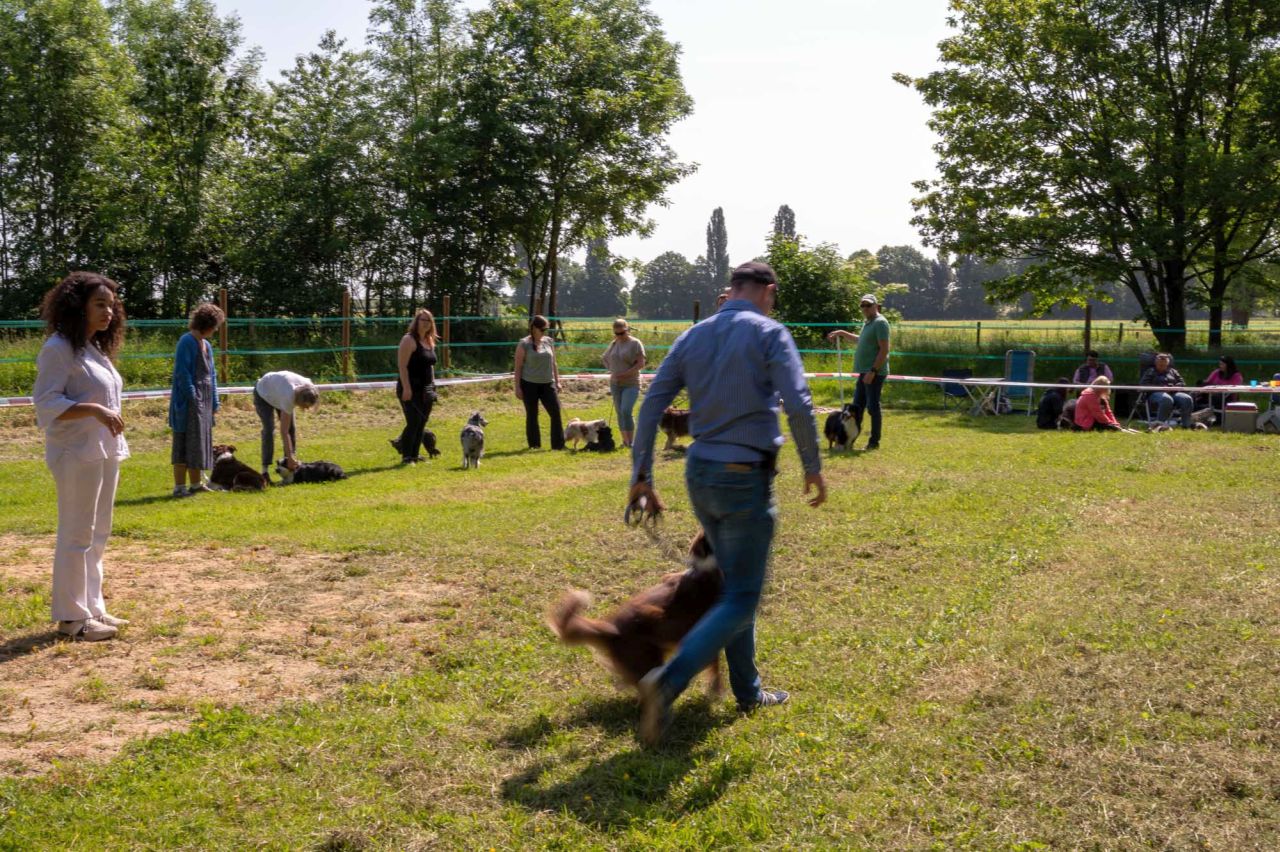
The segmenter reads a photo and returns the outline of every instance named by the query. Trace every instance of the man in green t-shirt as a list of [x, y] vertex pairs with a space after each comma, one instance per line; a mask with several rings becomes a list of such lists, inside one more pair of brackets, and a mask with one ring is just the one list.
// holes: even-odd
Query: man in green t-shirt
[[861, 375], [855, 393], [853, 409], [855, 423], [860, 431], [864, 409], [871, 415], [871, 434], [865, 450], [879, 449], [882, 428], [881, 393], [886, 378], [889, 372], [890, 328], [888, 321], [879, 311], [878, 300], [874, 294], [866, 294], [860, 301], [860, 307], [865, 319], [860, 335], [842, 330], [831, 331], [827, 336], [829, 341], [840, 337], [857, 343], [854, 353], [854, 370]]

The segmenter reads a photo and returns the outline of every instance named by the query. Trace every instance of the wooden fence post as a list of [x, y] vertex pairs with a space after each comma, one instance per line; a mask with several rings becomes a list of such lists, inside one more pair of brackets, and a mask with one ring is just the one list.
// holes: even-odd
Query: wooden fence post
[[443, 345], [442, 356], [443, 370], [448, 371], [451, 366], [450, 348], [451, 332], [451, 296], [447, 294], [443, 296], [443, 312], [442, 339]]
[[226, 319], [228, 311], [228, 292], [226, 288], [221, 288], [219, 292], [219, 306], [224, 316], [224, 321], [220, 328], [220, 348], [221, 374], [220, 378], [223, 383], [228, 383], [230, 379], [227, 354], [229, 333], [228, 326]]
[[350, 333], [351, 307], [351, 294], [349, 288], [344, 288], [342, 296], [342, 320], [343, 375], [348, 382], [353, 380], [351, 354], [351, 337]]
[[700, 318], [700, 300], [694, 300], [693, 305], [693, 321], [695, 324], [699, 322]]
[[1085, 308], [1084, 345], [1084, 349], [1086, 357], [1091, 348], [1092, 330], [1092, 307], [1091, 303], [1086, 303]]
[[977, 320], [976, 327], [976, 348], [980, 350], [981, 346], [982, 328], [982, 322]]
[[1117, 343], [1119, 344], [1123, 342], [1124, 336], [1124, 328], [1125, 324], [1122, 320], [1118, 325], [1118, 332]]

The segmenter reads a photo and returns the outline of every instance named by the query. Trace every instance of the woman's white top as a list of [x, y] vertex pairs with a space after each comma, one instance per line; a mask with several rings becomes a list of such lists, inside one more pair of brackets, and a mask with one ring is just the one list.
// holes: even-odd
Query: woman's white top
[[313, 384], [310, 378], [288, 371], [277, 371], [264, 374], [255, 385], [258, 395], [274, 409], [292, 414], [295, 408], [294, 394], [297, 389]]
[[70, 420], [57, 419], [76, 403], [97, 403], [118, 414], [121, 410], [122, 378], [109, 359], [90, 340], [77, 354], [67, 338], [55, 332], [43, 344], [37, 359], [38, 373], [33, 393], [38, 423], [46, 433], [46, 462], [51, 464], [64, 453], [74, 453], [79, 460], [87, 462], [112, 458], [125, 459], [130, 455], [124, 434], [115, 436], [95, 417], [87, 417]]

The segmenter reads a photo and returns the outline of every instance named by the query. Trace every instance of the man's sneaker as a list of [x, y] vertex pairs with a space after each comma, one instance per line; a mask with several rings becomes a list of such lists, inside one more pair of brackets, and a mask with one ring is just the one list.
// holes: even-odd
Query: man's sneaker
[[128, 625], [130, 623], [128, 619], [121, 618], [105, 613], [96, 617], [96, 620], [108, 626], [116, 628]]
[[101, 641], [115, 637], [118, 631], [115, 627], [110, 626], [96, 619], [91, 618], [86, 620], [62, 621], [58, 624], [58, 632], [71, 638], [86, 641]]
[[863, 451], [874, 451], [879, 449], [880, 445], [878, 441], [869, 442], [865, 447]]
[[202, 482], [197, 484], [188, 486], [187, 488], [188, 494], [192, 495], [200, 493], [205, 493], [213, 491], [209, 486]]
[[403, 452], [401, 447], [401, 443], [399, 438], [389, 439], [389, 442], [394, 449], [403, 456]]
[[176, 486], [173, 491], [171, 496], [175, 498], [184, 498], [191, 495], [186, 486]]
[[789, 692], [783, 690], [771, 688], [760, 689], [760, 694], [756, 701], [750, 704], [738, 703], [738, 711], [745, 713], [750, 712], [761, 707], [781, 705], [789, 700]]
[[652, 747], [658, 744], [669, 726], [671, 719], [671, 707], [660, 681], [666, 667], [656, 667], [641, 679], [638, 686], [641, 702], [641, 716], [639, 730], [639, 738], [644, 745]]

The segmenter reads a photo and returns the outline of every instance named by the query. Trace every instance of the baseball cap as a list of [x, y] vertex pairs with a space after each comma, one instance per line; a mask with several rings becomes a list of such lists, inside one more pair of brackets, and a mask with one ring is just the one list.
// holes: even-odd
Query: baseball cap
[[777, 284], [777, 278], [775, 272], [768, 264], [754, 261], [741, 264], [732, 271], [730, 279], [731, 283], [738, 281], [753, 281], [765, 284]]
[[873, 305], [878, 305], [877, 297], [873, 294], [864, 294], [860, 300], [860, 305], [872, 304]]

